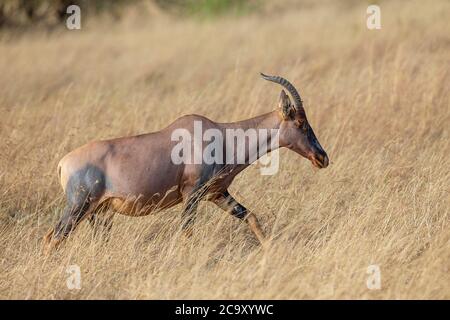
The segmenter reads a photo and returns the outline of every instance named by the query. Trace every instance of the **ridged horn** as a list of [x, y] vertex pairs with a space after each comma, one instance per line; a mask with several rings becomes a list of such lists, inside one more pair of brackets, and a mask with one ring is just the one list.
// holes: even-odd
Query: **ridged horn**
[[290, 94], [293, 98], [295, 107], [297, 111], [303, 109], [303, 104], [300, 96], [298, 92], [292, 84], [287, 80], [279, 76], [271, 76], [260, 73], [263, 79], [279, 84], [285, 88]]

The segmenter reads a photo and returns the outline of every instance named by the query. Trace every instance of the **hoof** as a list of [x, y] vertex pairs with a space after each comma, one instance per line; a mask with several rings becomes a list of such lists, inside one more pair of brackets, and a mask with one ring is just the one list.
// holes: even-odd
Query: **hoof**
[[57, 239], [54, 238], [54, 231], [52, 228], [43, 238], [43, 242], [42, 251], [45, 256], [47, 256], [51, 254], [58, 246], [61, 241]]

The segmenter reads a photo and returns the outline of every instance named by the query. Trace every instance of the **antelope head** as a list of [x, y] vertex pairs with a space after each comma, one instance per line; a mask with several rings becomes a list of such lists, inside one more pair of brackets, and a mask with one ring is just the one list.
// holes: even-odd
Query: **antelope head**
[[283, 89], [281, 92], [279, 103], [279, 111], [282, 116], [283, 120], [280, 126], [279, 133], [279, 138], [280, 146], [284, 146], [293, 151], [310, 160], [315, 167], [320, 168], [324, 168], [328, 166], [329, 162], [328, 156], [323, 149], [315, 135], [313, 130], [308, 121], [306, 115], [301, 98], [298, 92], [292, 84], [284, 78], [277, 76], [269, 76], [261, 73], [261, 76], [266, 80], [278, 83], [286, 89], [294, 100], [294, 104], [292, 104], [290, 98]]

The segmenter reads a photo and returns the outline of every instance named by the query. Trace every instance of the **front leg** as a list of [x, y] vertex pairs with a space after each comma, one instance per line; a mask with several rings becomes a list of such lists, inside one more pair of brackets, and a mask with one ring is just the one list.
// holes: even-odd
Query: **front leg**
[[192, 236], [193, 228], [194, 221], [195, 221], [198, 204], [198, 200], [193, 197], [189, 198], [183, 210], [182, 217], [182, 228], [188, 238]]
[[222, 209], [237, 218], [246, 221], [251, 231], [252, 231], [263, 247], [265, 247], [267, 243], [264, 233], [255, 214], [248, 211], [244, 206], [239, 203], [226, 191], [217, 196], [212, 201]]
[[193, 230], [193, 226], [196, 217], [198, 204], [202, 197], [202, 192], [197, 188], [186, 188], [183, 193], [183, 198], [185, 203], [182, 214], [182, 228], [184, 232], [187, 237], [191, 237]]

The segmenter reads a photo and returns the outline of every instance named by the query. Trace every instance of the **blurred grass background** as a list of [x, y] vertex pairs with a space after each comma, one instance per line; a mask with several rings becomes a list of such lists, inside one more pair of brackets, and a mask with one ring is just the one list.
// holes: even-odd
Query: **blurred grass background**
[[0, 28], [34, 28], [40, 25], [41, 26], [51, 27], [60, 26], [62, 21], [67, 17], [66, 10], [68, 6], [74, 4], [80, 7], [84, 17], [91, 18], [103, 14], [108, 14], [120, 19], [121, 14], [125, 8], [135, 6], [140, 2], [140, 4], [152, 4], [165, 11], [171, 14], [186, 16], [193, 16], [203, 18], [210, 18], [225, 14], [242, 15], [255, 10], [259, 7], [264, 0], [146, 0], [64, 0], [0, 0]]

